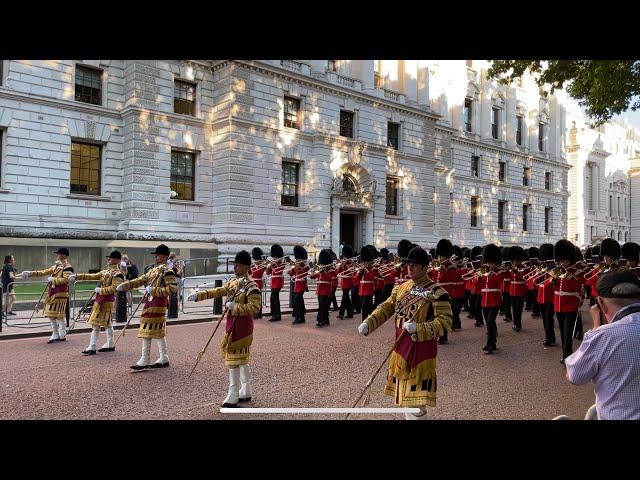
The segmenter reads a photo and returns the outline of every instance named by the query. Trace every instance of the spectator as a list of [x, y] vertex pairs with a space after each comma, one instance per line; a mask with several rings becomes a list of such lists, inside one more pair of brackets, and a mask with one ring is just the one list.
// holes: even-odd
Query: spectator
[[121, 262], [121, 269], [126, 270], [122, 272], [125, 273], [125, 277], [127, 281], [133, 279], [138, 278], [139, 272], [137, 266], [129, 260], [128, 254], [124, 253], [123, 252]]
[[12, 310], [13, 303], [15, 302], [15, 293], [13, 287], [13, 283], [15, 280], [15, 268], [14, 270], [15, 261], [14, 257], [8, 254], [5, 258], [2, 273], [2, 282], [3, 292], [6, 292], [6, 309], [7, 315], [16, 315]]
[[[615, 420], [640, 420], [640, 341], [640, 281], [629, 271], [617, 270], [602, 274], [595, 285], [598, 293], [597, 302], [590, 310], [594, 328], [584, 334], [583, 340], [578, 350], [566, 358], [567, 378], [572, 384], [583, 385], [591, 381], [595, 384], [596, 408], [598, 419]], [[602, 311], [606, 324], [600, 325], [600, 313], [598, 309]]]

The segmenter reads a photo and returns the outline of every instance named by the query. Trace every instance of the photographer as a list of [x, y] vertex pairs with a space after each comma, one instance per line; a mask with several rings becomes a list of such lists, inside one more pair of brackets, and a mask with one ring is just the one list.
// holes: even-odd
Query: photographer
[[[590, 310], [594, 328], [586, 333], [578, 350], [566, 358], [567, 380], [576, 385], [583, 385], [592, 380], [595, 386], [597, 418], [611, 420], [640, 420], [640, 330], [640, 281], [629, 271], [616, 270], [602, 274], [596, 284], [597, 293], [596, 303]], [[606, 323], [601, 326], [599, 309], [603, 313]]]

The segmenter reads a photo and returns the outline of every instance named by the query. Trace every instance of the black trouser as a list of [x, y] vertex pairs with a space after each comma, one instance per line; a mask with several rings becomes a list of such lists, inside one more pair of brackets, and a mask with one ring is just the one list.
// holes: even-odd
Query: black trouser
[[460, 297], [461, 298], [454, 298], [452, 301], [452, 329], [460, 329], [461, 327], [460, 313], [464, 302], [464, 298]]
[[541, 315], [540, 305], [537, 302], [537, 290], [530, 290], [532, 298], [532, 316], [536, 317]]
[[351, 289], [351, 299], [354, 310], [354, 314], [355, 312], [357, 314], [361, 312], [361, 300], [358, 293], [359, 287], [360, 286], [352, 286]]
[[394, 285], [392, 284], [385, 284], [385, 286], [383, 292], [383, 302], [387, 300], [391, 295]]
[[576, 320], [577, 311], [572, 312], [563, 312], [565, 313], [555, 312], [558, 320], [561, 338], [563, 354], [562, 358], [564, 359], [573, 353], [573, 331]]
[[511, 306], [514, 325], [515, 327], [520, 328], [522, 327], [522, 315], [524, 303], [525, 299], [524, 296], [514, 296], [510, 298], [510, 306]]
[[534, 290], [527, 290], [525, 306], [525, 310], [528, 311], [532, 310], [533, 303], [535, 302], [535, 295], [536, 291]]
[[334, 312], [336, 309], [337, 311], [339, 307], [337, 301], [336, 294], [337, 286], [336, 288], [332, 288], [331, 293], [330, 301], [331, 301], [333, 308]]
[[475, 296], [470, 293], [470, 291], [465, 291], [465, 294], [467, 298], [467, 311], [469, 315], [467, 315], [471, 318], [475, 318]]
[[[261, 300], [260, 305], [260, 309], [258, 313], [254, 316], [254, 319], [259, 319], [263, 317], [263, 303]], [[262, 298], [262, 293], [261, 296]]]
[[504, 320], [509, 322], [512, 318], [510, 296], [508, 292], [503, 292], [502, 296], [503, 300], [502, 305], [505, 319]]
[[[484, 323], [483, 316], [483, 309], [481, 305], [481, 296], [482, 295], [479, 294], [475, 295], [474, 307], [475, 317], [475, 318], [477, 322]], [[498, 307], [494, 307], [496, 308], [496, 316], [498, 311]]]
[[281, 320], [280, 292], [280, 289], [272, 289], [270, 295], [270, 302], [271, 316], [275, 319]]
[[318, 303], [319, 305], [317, 315], [317, 325], [329, 325], [329, 310], [331, 303], [331, 297], [326, 295], [322, 296], [318, 296]]
[[304, 322], [305, 320], [306, 309], [304, 303], [304, 292], [295, 293], [294, 291], [293, 296], [293, 313], [296, 322]]
[[463, 307], [466, 312], [469, 312], [470, 308], [469, 302], [470, 292], [469, 290], [464, 290], [464, 296], [463, 303]]
[[482, 307], [482, 313], [487, 326], [487, 337], [486, 346], [492, 347], [496, 347], [497, 330], [496, 319], [498, 313], [499, 307]]
[[575, 333], [576, 337], [578, 334], [583, 334], [583, 326], [582, 315], [578, 314], [580, 315], [577, 315], [575, 330]]
[[342, 289], [342, 297], [338, 315], [338, 316], [343, 318], [346, 310], [347, 317], [353, 317], [353, 308], [350, 297], [350, 289]]
[[554, 327], [554, 318], [555, 312], [553, 303], [545, 303], [541, 305], [543, 324], [545, 335], [545, 339], [547, 343], [551, 344], [556, 342]]
[[371, 295], [366, 295], [368, 296], [364, 296], [360, 297], [362, 301], [362, 319], [363, 321], [372, 313], [374, 309], [373, 302], [373, 296]]
[[381, 302], [382, 304], [384, 291], [383, 289], [378, 289], [380, 290], [375, 290], [374, 305], [376, 308]]

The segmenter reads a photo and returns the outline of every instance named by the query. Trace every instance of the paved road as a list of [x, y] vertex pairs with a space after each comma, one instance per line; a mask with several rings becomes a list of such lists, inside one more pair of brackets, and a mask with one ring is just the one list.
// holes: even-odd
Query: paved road
[[[85, 348], [88, 334], [69, 335], [68, 342], [46, 345], [46, 338], [3, 340], [0, 345], [0, 419], [227, 419], [231, 418], [290, 419], [339, 419], [341, 415], [223, 415], [218, 410], [228, 387], [228, 374], [219, 352], [220, 329], [193, 377], [186, 378], [198, 353], [215, 325], [208, 323], [169, 326], [168, 344], [171, 368], [133, 372], [127, 367], [139, 358], [140, 343], [133, 331], [120, 340], [117, 351], [84, 358], [79, 352]], [[484, 329], [476, 327], [463, 311], [463, 330], [450, 334], [450, 344], [438, 348], [438, 407], [429, 410], [433, 419], [549, 419], [562, 413], [580, 419], [594, 400], [593, 386], [573, 387], [564, 378], [564, 368], [560, 363], [560, 347], [542, 348], [542, 322], [525, 313], [522, 332], [517, 333], [498, 316], [498, 351], [493, 355], [482, 355]], [[393, 343], [393, 326], [389, 322], [366, 338], [357, 335], [357, 320], [337, 320], [333, 311], [330, 328], [314, 329], [315, 313], [307, 314], [307, 324], [292, 326], [290, 317], [283, 317], [283, 322], [271, 323], [264, 319], [256, 320], [252, 353], [254, 407], [350, 407]], [[370, 406], [392, 407], [392, 399], [382, 394], [385, 368], [374, 384]], [[401, 419], [401, 414], [367, 416], [355, 414], [354, 419]], [[157, 347], [153, 344], [152, 361], [157, 357]]]

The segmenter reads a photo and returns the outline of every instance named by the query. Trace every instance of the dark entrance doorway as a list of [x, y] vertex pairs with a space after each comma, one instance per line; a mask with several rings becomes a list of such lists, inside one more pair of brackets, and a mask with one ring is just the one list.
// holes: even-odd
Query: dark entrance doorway
[[340, 212], [340, 243], [344, 243], [352, 246], [356, 252], [360, 247], [358, 240], [357, 242], [356, 230], [358, 222], [357, 221], [357, 213], [348, 213]]

